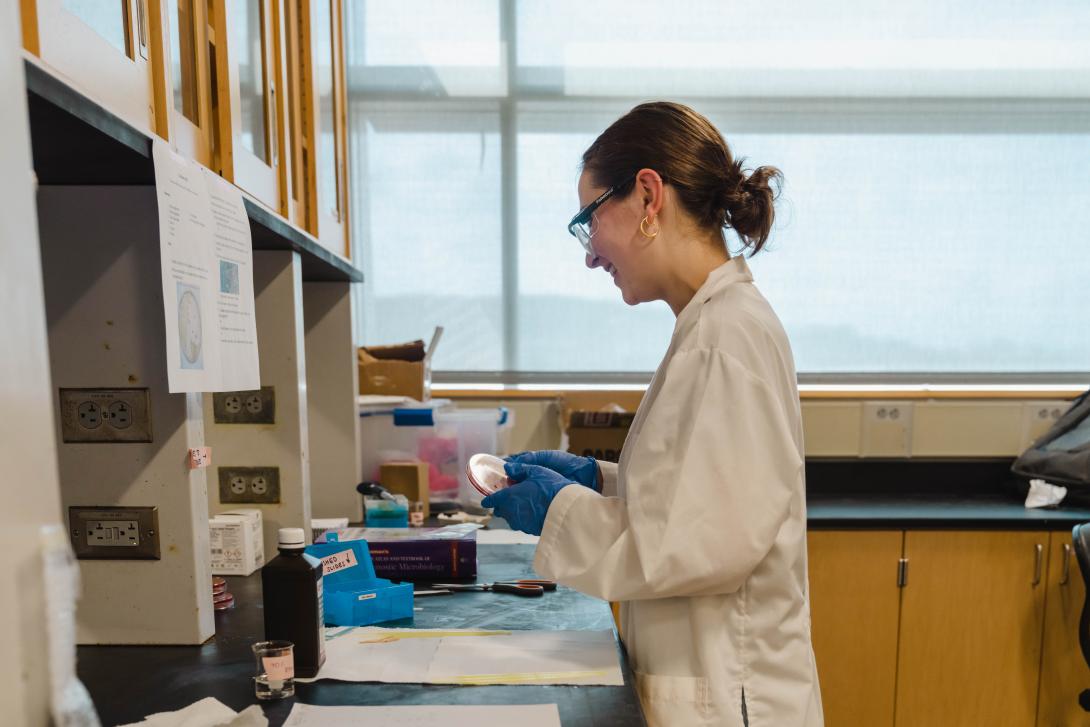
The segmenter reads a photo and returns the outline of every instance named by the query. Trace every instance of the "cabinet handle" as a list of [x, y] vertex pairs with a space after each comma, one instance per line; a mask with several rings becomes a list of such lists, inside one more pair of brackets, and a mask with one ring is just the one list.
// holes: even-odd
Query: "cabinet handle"
[[137, 0], [136, 5], [136, 9], [137, 49], [139, 54], [144, 60], [148, 60], [148, 49], [146, 23], [146, 9], [144, 0]]
[[898, 587], [905, 587], [907, 584], [908, 560], [907, 558], [901, 558], [898, 562], [898, 568], [897, 583]]
[[1063, 558], [1061, 574], [1059, 585], [1065, 585], [1068, 583], [1070, 572], [1070, 561], [1072, 549], [1071, 544], [1063, 543]]
[[1036, 586], [1040, 584], [1042, 575], [1043, 557], [1043, 545], [1039, 543], [1035, 545], [1035, 561], [1034, 576], [1032, 585]]

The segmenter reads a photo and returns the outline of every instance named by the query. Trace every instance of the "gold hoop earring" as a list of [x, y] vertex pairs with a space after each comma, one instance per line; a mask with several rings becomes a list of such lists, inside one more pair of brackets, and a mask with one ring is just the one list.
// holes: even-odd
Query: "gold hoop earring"
[[659, 233], [659, 229], [655, 229], [653, 233], [652, 232], [648, 232], [645, 226], [648, 222], [648, 218], [645, 216], [641, 221], [640, 226], [640, 230], [643, 235], [648, 238], [652, 239], [656, 237]]

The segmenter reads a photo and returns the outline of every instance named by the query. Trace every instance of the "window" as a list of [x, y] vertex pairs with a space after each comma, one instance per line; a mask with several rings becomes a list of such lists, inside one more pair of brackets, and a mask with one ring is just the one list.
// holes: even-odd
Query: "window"
[[786, 181], [770, 246], [750, 261], [758, 284], [789, 331], [801, 375], [830, 378], [844, 375], [978, 378], [997, 375], [1081, 378], [1090, 370], [1090, 284], [1090, 204], [1090, 6], [1078, 1], [925, 3], [868, 2], [741, 4], [478, 0], [454, 5], [435, 1], [361, 4], [348, 24], [349, 103], [354, 246], [369, 283], [361, 287], [360, 343], [388, 343], [427, 335], [436, 323], [448, 328], [433, 365], [449, 380], [555, 380], [568, 371], [584, 379], [647, 378], [665, 351], [674, 320], [664, 303], [627, 308], [606, 274], [585, 269], [581, 249], [564, 227], [578, 205], [575, 189], [581, 152], [614, 118], [648, 97], [680, 100], [710, 117], [748, 166], [775, 165]]

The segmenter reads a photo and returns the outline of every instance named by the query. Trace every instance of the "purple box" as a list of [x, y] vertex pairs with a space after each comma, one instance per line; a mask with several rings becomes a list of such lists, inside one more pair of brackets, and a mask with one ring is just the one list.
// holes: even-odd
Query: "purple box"
[[318, 542], [366, 540], [377, 577], [398, 581], [426, 582], [448, 580], [475, 580], [477, 573], [477, 556], [476, 525], [459, 524], [438, 528], [340, 528], [328, 531], [319, 538]]

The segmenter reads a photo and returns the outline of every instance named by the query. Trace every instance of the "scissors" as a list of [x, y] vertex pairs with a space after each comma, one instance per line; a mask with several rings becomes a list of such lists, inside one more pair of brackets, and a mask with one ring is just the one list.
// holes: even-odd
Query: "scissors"
[[454, 591], [486, 591], [508, 593], [522, 596], [537, 597], [542, 596], [545, 591], [556, 591], [557, 585], [554, 581], [533, 579], [521, 579], [513, 581], [500, 581], [492, 583], [476, 584], [431, 584], [432, 588]]

